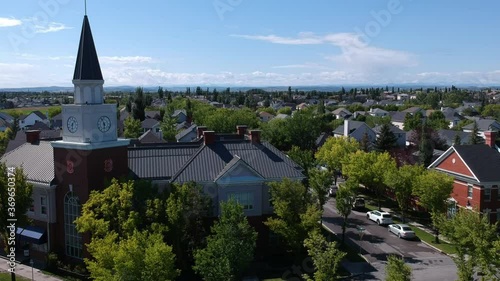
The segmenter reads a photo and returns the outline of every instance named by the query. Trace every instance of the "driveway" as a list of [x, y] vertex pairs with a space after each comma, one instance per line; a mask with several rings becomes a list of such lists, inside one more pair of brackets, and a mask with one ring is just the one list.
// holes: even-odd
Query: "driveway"
[[[367, 261], [371, 264], [371, 268], [376, 270], [376, 272], [372, 272], [373, 280], [382, 280], [384, 276], [384, 270], [388, 254], [394, 254], [403, 257], [407, 263], [413, 268], [413, 280], [428, 280], [453, 281], [457, 279], [456, 271], [456, 267], [451, 258], [437, 251], [418, 240], [408, 240], [400, 239], [396, 236], [388, 232], [387, 226], [380, 226], [366, 218], [366, 213], [353, 210], [348, 219], [348, 226], [346, 230], [346, 238], [347, 242], [360, 251]], [[331, 199], [324, 206], [323, 222], [326, 227], [338, 234], [340, 238], [342, 231], [341, 229], [342, 219], [338, 214], [335, 207], [335, 200]], [[365, 230], [361, 241], [356, 226], [362, 226]]]

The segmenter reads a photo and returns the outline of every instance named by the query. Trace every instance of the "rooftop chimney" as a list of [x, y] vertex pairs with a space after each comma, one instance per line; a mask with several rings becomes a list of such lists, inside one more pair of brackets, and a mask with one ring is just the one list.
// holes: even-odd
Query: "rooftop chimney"
[[496, 132], [490, 131], [486, 131], [484, 132], [485, 140], [485, 144], [491, 147], [491, 148], [495, 148]]
[[237, 132], [237, 134], [241, 136], [244, 136], [246, 133], [248, 127], [245, 125], [238, 125], [236, 126]]
[[33, 144], [37, 143], [40, 139], [40, 130], [28, 130], [24, 133], [26, 133], [26, 141], [29, 143]]
[[213, 131], [204, 131], [203, 133], [204, 143], [205, 145], [209, 145], [215, 143], [215, 132]]
[[349, 136], [349, 121], [350, 120], [346, 119], [344, 121], [344, 136], [347, 136], [345, 137]]
[[207, 130], [207, 127], [205, 126], [198, 126], [197, 129], [197, 137], [200, 138], [203, 136], [203, 132]]
[[252, 144], [258, 144], [262, 141], [260, 140], [261, 134], [261, 130], [250, 130], [249, 134], [250, 138]]

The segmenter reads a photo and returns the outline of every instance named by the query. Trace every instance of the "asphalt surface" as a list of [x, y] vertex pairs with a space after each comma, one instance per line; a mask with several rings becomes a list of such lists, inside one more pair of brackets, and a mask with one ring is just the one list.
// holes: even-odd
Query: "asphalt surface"
[[[361, 253], [370, 264], [353, 263], [347, 265], [353, 273], [369, 273], [359, 277], [357, 280], [383, 280], [385, 276], [385, 266], [388, 255], [393, 254], [403, 257], [406, 263], [410, 265], [413, 269], [413, 276], [412, 280], [447, 281], [452, 281], [457, 280], [456, 267], [451, 258], [435, 250], [422, 242], [418, 239], [414, 240], [410, 240], [400, 239], [395, 235], [389, 232], [387, 226], [380, 226], [366, 218], [366, 211], [361, 212], [353, 210], [348, 219], [348, 226], [346, 230], [346, 241], [353, 247], [360, 250]], [[334, 199], [330, 199], [324, 207], [323, 223], [327, 228], [336, 233], [341, 237], [342, 229], [341, 230], [342, 219], [337, 212]], [[361, 226], [365, 229], [361, 240], [356, 226]]]

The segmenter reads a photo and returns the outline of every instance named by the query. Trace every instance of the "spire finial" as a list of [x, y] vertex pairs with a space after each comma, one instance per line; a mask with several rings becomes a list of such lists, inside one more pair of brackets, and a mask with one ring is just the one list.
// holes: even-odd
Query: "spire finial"
[[87, 2], [88, 1], [84, 0], [85, 6], [85, 16], [87, 16]]

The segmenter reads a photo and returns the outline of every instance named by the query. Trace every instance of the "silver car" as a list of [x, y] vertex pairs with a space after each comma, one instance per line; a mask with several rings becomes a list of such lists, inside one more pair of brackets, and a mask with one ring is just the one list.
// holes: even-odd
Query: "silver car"
[[388, 231], [391, 232], [396, 235], [400, 238], [411, 239], [415, 238], [416, 236], [415, 232], [407, 225], [405, 224], [392, 224], [388, 226]]

